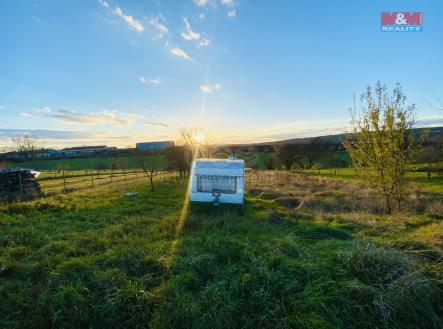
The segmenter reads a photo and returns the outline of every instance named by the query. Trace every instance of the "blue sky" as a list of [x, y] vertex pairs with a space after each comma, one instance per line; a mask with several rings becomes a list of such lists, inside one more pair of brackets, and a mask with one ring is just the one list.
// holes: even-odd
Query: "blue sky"
[[[348, 124], [353, 93], [360, 94], [366, 86], [380, 80], [391, 87], [399, 80], [410, 102], [417, 103], [419, 124], [424, 125], [443, 125], [442, 113], [432, 106], [443, 100], [443, 3], [439, 1], [336, 1], [167, 0], [64, 0], [4, 1], [0, 19], [0, 146], [8, 144], [12, 135], [27, 133], [37, 136], [42, 145], [56, 147], [71, 145], [104, 144], [130, 147], [137, 141], [173, 139], [182, 126], [201, 126], [208, 130], [216, 142], [252, 142], [339, 132]], [[382, 11], [423, 11], [424, 32], [416, 33], [388, 33], [380, 31], [380, 15]]]

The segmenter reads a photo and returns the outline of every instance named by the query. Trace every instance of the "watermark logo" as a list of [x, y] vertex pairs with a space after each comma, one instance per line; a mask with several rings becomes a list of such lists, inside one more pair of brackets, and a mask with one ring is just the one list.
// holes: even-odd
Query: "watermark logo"
[[421, 12], [381, 12], [381, 32], [421, 32], [423, 28], [423, 16]]

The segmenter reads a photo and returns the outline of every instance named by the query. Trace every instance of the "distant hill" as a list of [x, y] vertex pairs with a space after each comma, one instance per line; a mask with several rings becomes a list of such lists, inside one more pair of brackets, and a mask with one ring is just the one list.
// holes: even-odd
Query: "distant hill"
[[[297, 138], [279, 141], [271, 143], [262, 143], [265, 144], [281, 143], [296, 144], [303, 144], [307, 143], [314, 138], [320, 138], [327, 142], [338, 144], [347, 134], [337, 134], [335, 135], [330, 135], [311, 137], [301, 138]], [[431, 128], [418, 128], [412, 129], [416, 136], [420, 136], [423, 132], [426, 129], [429, 131], [429, 137], [433, 138], [435, 136], [443, 134], [443, 127], [431, 127]]]
[[[282, 143], [295, 144], [305, 144], [315, 138], [320, 138], [327, 142], [336, 144], [340, 144], [342, 139], [347, 135], [345, 134], [337, 134], [333, 135], [329, 135], [309, 137], [300, 138], [296, 138], [284, 140], [270, 142], [254, 143], [231, 144], [217, 145], [223, 147], [232, 147], [230, 146], [243, 147], [260, 146], [264, 147], [269, 146], [276, 144]], [[433, 138], [434, 137], [443, 134], [443, 127], [429, 127], [425, 128], [416, 128], [412, 130], [418, 137], [422, 134], [425, 129], [429, 130], [429, 137]]]

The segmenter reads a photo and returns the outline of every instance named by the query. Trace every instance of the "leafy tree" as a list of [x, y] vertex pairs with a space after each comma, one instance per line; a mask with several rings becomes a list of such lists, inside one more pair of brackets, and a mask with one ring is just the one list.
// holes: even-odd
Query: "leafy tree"
[[364, 181], [369, 182], [379, 190], [385, 202], [387, 213], [391, 213], [395, 208], [400, 209], [405, 192], [405, 177], [407, 166], [413, 158], [418, 146], [414, 141], [414, 136], [411, 130], [414, 124], [415, 104], [407, 105], [405, 96], [399, 84], [391, 92], [378, 81], [374, 89], [368, 86], [366, 91], [361, 97], [361, 110], [357, 112], [356, 107], [351, 110], [353, 133], [342, 142], [350, 154], [357, 172]]
[[417, 161], [427, 164], [428, 177], [429, 179], [431, 175], [431, 171], [438, 168], [438, 162], [443, 161], [443, 136], [439, 135], [431, 139], [426, 139], [423, 144], [422, 148], [417, 156]]
[[345, 159], [335, 156], [327, 158], [326, 158], [324, 162], [326, 168], [344, 168], [348, 166], [348, 162]]
[[306, 157], [307, 162], [306, 166], [309, 170], [310, 169], [312, 168], [315, 161], [316, 161], [322, 157], [324, 152], [327, 151], [329, 145], [326, 144], [322, 138], [318, 137], [310, 139], [308, 143], [302, 145], [302, 151], [301, 149], [302, 154]]
[[166, 149], [166, 150], [165, 154], [169, 164], [170, 169], [175, 169], [179, 171], [180, 178], [184, 178], [183, 177], [189, 169], [190, 167], [188, 159], [187, 161], [187, 156], [188, 152], [186, 146], [171, 146]]
[[296, 145], [288, 144], [284, 143], [282, 144], [275, 144], [274, 149], [275, 155], [280, 163], [284, 166], [286, 170], [291, 170], [296, 160], [297, 150], [297, 149]]
[[275, 158], [271, 156], [272, 157], [270, 157], [264, 161], [264, 169], [268, 170], [272, 170], [276, 169], [277, 165]]

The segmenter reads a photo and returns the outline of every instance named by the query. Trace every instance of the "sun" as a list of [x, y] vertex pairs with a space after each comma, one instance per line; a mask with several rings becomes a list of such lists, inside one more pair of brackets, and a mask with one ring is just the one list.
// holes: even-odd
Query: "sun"
[[205, 132], [199, 132], [195, 134], [194, 137], [193, 137], [196, 142], [200, 144], [204, 142], [206, 138], [205, 134], [203, 133]]

